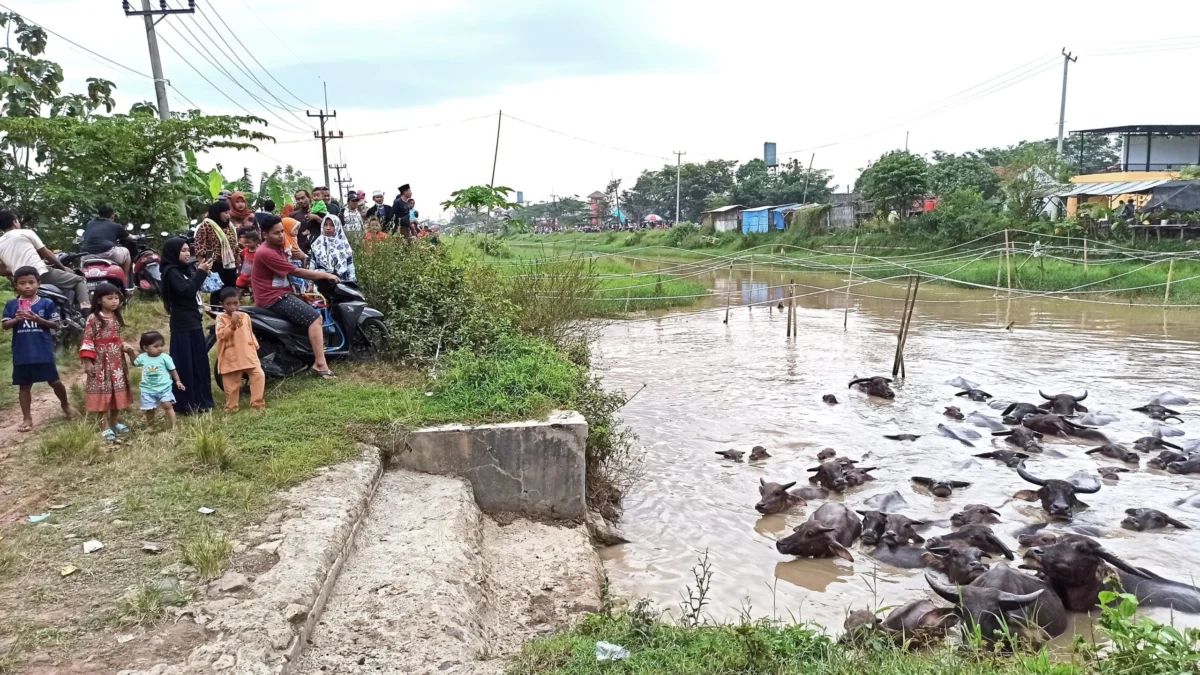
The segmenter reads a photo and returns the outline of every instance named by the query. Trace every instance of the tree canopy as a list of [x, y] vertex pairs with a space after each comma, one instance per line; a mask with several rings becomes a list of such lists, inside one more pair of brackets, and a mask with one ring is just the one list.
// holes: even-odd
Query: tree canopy
[[864, 198], [874, 203], [877, 210], [886, 213], [894, 210], [902, 217], [907, 215], [916, 201], [925, 197], [929, 190], [929, 165], [923, 157], [906, 151], [897, 150], [886, 153], [876, 161], [863, 170], [858, 180], [858, 187]]

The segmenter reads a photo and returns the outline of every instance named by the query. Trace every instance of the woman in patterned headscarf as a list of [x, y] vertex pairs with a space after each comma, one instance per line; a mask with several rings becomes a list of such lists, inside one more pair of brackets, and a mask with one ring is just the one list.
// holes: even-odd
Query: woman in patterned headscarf
[[353, 252], [344, 232], [339, 218], [331, 214], [326, 214], [322, 223], [321, 235], [314, 240], [310, 252], [310, 263], [313, 269], [334, 273], [344, 282], [357, 282], [353, 260]]
[[253, 212], [249, 205], [245, 195], [241, 192], [233, 192], [229, 199], [231, 209], [230, 214], [230, 219], [238, 228], [245, 222], [248, 217], [253, 217]]

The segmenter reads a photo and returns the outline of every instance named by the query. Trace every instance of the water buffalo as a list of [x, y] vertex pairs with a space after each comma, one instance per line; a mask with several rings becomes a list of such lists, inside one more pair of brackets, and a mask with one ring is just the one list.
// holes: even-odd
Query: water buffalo
[[1044, 531], [1037, 531], [1037, 532], [1025, 534], [1019, 534], [1017, 538], [1020, 546], [1029, 547], [1046, 546], [1057, 542], [1060, 537], [1056, 533]]
[[1181, 450], [1180, 446], [1163, 440], [1160, 435], [1153, 435], [1137, 439], [1134, 443], [1134, 448], [1142, 452], [1149, 452], [1162, 450], [1164, 448], [1169, 448], [1175, 450]]
[[981, 504], [969, 504], [960, 511], [952, 515], [950, 520], [951, 524], [957, 527], [973, 524], [986, 524], [999, 522], [1001, 513], [989, 506]]
[[856, 462], [845, 458], [834, 458], [823, 462], [817, 467], [808, 469], [808, 472], [817, 474], [809, 479], [818, 483], [827, 489], [840, 492], [853, 485], [860, 485], [863, 478], [868, 471], [874, 470], [874, 467], [860, 468], [848, 477], [847, 472], [851, 469], [855, 469]]
[[876, 467], [852, 467], [845, 469], [844, 474], [847, 484], [852, 487], [864, 485], [866, 483], [876, 479], [867, 472], [874, 471]]
[[952, 419], [959, 420], [963, 420], [965, 416], [958, 407], [950, 406], [945, 408], [944, 412], [944, 416]]
[[1155, 403], [1152, 403], [1132, 409], [1132, 411], [1141, 412], [1147, 415], [1152, 419], [1162, 421], [1173, 418], [1182, 422], [1179, 412]]
[[952, 583], [960, 585], [970, 584], [989, 569], [989, 565], [982, 561], [982, 557], [987, 555], [975, 547], [959, 544], [952, 546], [926, 550], [924, 554], [924, 560], [930, 568], [943, 572]]
[[911, 542], [918, 543], [924, 543], [925, 539], [916, 532], [915, 527], [927, 525], [924, 521], [914, 520], [899, 514], [890, 514], [877, 510], [855, 510], [859, 515], [863, 516], [862, 522], [861, 537], [864, 544], [873, 545], [882, 542], [889, 546], [901, 546]]
[[1085, 454], [1093, 455], [1098, 454], [1121, 461], [1132, 464], [1138, 464], [1140, 461], [1138, 454], [1130, 450], [1119, 444], [1110, 443], [1087, 450]]
[[1129, 508], [1124, 512], [1128, 515], [1121, 523], [1122, 527], [1137, 531], [1160, 529], [1170, 526], [1182, 529], [1190, 529], [1189, 526], [1158, 510], [1149, 508]]
[[1167, 391], [1160, 394], [1153, 399], [1150, 403], [1164, 406], [1169, 405], [1188, 405], [1192, 401], [1186, 397]]
[[1116, 570], [1123, 589], [1135, 595], [1142, 606], [1155, 607], [1168, 607], [1181, 612], [1200, 613], [1200, 588], [1166, 579], [1143, 568], [1133, 567], [1105, 549], [1094, 539], [1077, 535], [1068, 535], [1051, 545], [1031, 548], [1025, 555], [1025, 567], [1038, 570], [1069, 611], [1086, 612], [1095, 608], [1099, 602], [1098, 594], [1103, 589], [1105, 576], [1104, 563], [1112, 565]]
[[960, 542], [990, 554], [1001, 555], [1010, 560], [1014, 560], [1014, 554], [1003, 541], [999, 539], [990, 526], [982, 524], [970, 524], [964, 526], [957, 531], [929, 538], [926, 543], [926, 548], [931, 550], [953, 545], [953, 542]]
[[760, 479], [760, 500], [755, 506], [756, 511], [763, 514], [781, 513], [794, 506], [804, 506], [808, 503], [802, 496], [789, 492], [790, 488], [796, 485], [795, 481], [784, 484], [770, 482]]
[[851, 510], [841, 504], [829, 502], [824, 504], [814, 512], [806, 522], [795, 528], [794, 533], [776, 542], [776, 549], [782, 554], [803, 557], [839, 557], [853, 563], [854, 559], [848, 548], [860, 536], [862, 526], [859, 520]]
[[730, 449], [722, 451], [717, 451], [714, 453], [725, 459], [731, 460], [735, 462], [743, 462], [742, 458], [745, 452], [733, 449]]
[[877, 376], [873, 377], [853, 379], [849, 384], [850, 389], [856, 387], [870, 396], [874, 396], [880, 398], [891, 399], [895, 399], [895, 394], [890, 386], [892, 380], [884, 377]]
[[972, 401], [980, 402], [984, 402], [993, 397], [992, 395], [984, 391], [973, 388], [956, 393], [955, 396], [965, 397]]
[[817, 457], [817, 461], [822, 462], [831, 458], [836, 457], [836, 451], [831, 448], [825, 448], [818, 453]]
[[827, 394], [822, 397], [823, 402], [830, 405], [837, 405], [839, 402], [836, 397], [832, 394]]
[[1165, 470], [1170, 463], [1183, 462], [1187, 460], [1187, 456], [1179, 452], [1169, 450], [1165, 450], [1160, 452], [1158, 456], [1148, 461], [1148, 466]]
[[1005, 426], [1001, 421], [979, 412], [973, 412], [966, 417], [966, 421], [974, 426], [986, 428], [993, 432], [1006, 430]]
[[981, 438], [979, 433], [971, 429], [954, 429], [947, 427], [943, 424], [937, 424], [937, 430], [940, 435], [956, 440], [969, 447], [975, 447], [971, 441]]
[[1087, 426], [1103, 426], [1118, 421], [1118, 416], [1096, 412], [1091, 412], [1084, 415], [1080, 418], [1080, 424]]
[[1037, 405], [1028, 403], [1018, 402], [1014, 402], [1002, 411], [1003, 421], [1007, 424], [1014, 425], [1019, 424], [1024, 417], [1031, 414], [1038, 414], [1042, 411]]
[[1176, 474], [1195, 474], [1200, 473], [1200, 454], [1195, 454], [1185, 461], [1177, 461], [1169, 463], [1166, 468], [1168, 472]]
[[1028, 415], [1022, 421], [1021, 425], [1044, 435], [1072, 437], [1106, 443], [1110, 440], [1097, 430], [1082, 426], [1074, 423], [1057, 414], [1042, 414], [1038, 415]]
[[1009, 450], [999, 450], [975, 455], [975, 457], [981, 458], [998, 460], [1010, 468], [1012, 468], [1029, 458], [1028, 454]]
[[1119, 480], [1119, 473], [1130, 473], [1132, 470], [1126, 467], [1109, 466], [1098, 467], [1097, 471], [1103, 479], [1115, 481]]
[[771, 457], [771, 456], [763, 446], [756, 446], [752, 448], [749, 458], [750, 461], [759, 461]]
[[960, 489], [969, 487], [971, 483], [963, 481], [919, 476], [914, 476], [910, 479], [916, 483], [928, 487], [933, 495], [938, 497], [947, 498], [951, 496], [954, 489]]
[[1017, 472], [1021, 478], [1040, 487], [1037, 491], [1024, 490], [1017, 493], [1014, 498], [1030, 501], [1041, 500], [1042, 508], [1053, 518], [1059, 518], [1070, 519], [1073, 508], [1079, 506], [1086, 506], [1076, 498], [1076, 493], [1093, 494], [1100, 490], [1100, 484], [1090, 487], [1079, 487], [1065, 480], [1051, 479], [1041, 479], [1027, 472], [1023, 465], [1018, 465]]
[[875, 631], [882, 632], [899, 646], [915, 649], [923, 648], [945, 638], [949, 630], [960, 621], [954, 608], [939, 608], [925, 598], [908, 602], [894, 609], [882, 621], [876, 613], [866, 610], [851, 611], [844, 623], [848, 638], [852, 642], [866, 637], [867, 633]]
[[884, 435], [885, 440], [886, 439], [898, 441], [914, 441], [920, 438], [920, 435], [912, 434], [894, 434], [892, 435]]
[[991, 435], [998, 437], [1005, 436], [1005, 442], [1030, 452], [1042, 453], [1043, 449], [1039, 441], [1043, 438], [1043, 434], [1022, 425], [1023, 426], [1014, 426], [1011, 430], [1000, 432], [995, 432]]
[[888, 513], [898, 510], [904, 507], [907, 503], [903, 496], [896, 490], [886, 493], [879, 493], [871, 496], [864, 500], [863, 505], [866, 509], [878, 510]]
[[1047, 410], [1059, 415], [1074, 415], [1076, 412], [1083, 413], [1089, 412], [1087, 408], [1078, 404], [1087, 398], [1088, 392], [1085, 390], [1082, 396], [1073, 396], [1069, 394], [1057, 394], [1054, 396], [1049, 396], [1045, 394], [1039, 389], [1039, 394], [1047, 401], [1038, 407], [1043, 410]]
[[939, 596], [955, 605], [959, 614], [971, 628], [977, 627], [982, 638], [990, 644], [1005, 640], [1006, 633], [1028, 643], [1039, 643], [1064, 632], [1067, 627], [1067, 615], [1061, 602], [1043, 581], [1005, 566], [998, 566], [987, 571], [970, 584], [963, 586], [945, 583], [927, 571], [925, 576], [928, 584]]

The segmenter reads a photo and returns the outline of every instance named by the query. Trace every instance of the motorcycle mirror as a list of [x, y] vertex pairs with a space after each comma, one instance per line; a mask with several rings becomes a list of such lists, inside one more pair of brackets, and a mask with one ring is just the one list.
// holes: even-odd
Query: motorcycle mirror
[[190, 223], [193, 227], [193, 228], [198, 224], [198, 220], [193, 219]]
[[75, 233], [77, 236], [81, 236], [84, 234], [84, 230], [82, 229], [77, 229]]
[[140, 230], [144, 231], [150, 229], [150, 224], [146, 223], [145, 223], [140, 226]]
[[126, 227], [126, 230], [129, 231], [133, 231], [134, 227], [132, 223], [128, 223]]
[[165, 231], [164, 231], [159, 234], [163, 237], [169, 237], [169, 233]]

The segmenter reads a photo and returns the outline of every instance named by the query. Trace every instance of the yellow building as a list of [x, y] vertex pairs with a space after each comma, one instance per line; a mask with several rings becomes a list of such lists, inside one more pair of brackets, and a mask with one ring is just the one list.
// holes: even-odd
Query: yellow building
[[1084, 143], [1080, 143], [1079, 164], [1082, 168], [1081, 174], [1071, 179], [1073, 186], [1069, 192], [1057, 196], [1066, 198], [1067, 217], [1073, 217], [1082, 203], [1101, 203], [1112, 209], [1122, 202], [1132, 200], [1136, 208], [1141, 208], [1150, 197], [1149, 190], [1179, 177], [1179, 170], [1186, 166], [1200, 165], [1200, 125], [1130, 125], [1086, 130], [1072, 131], [1071, 136], [1120, 136], [1122, 141], [1121, 156], [1118, 162], [1107, 166], [1084, 166]]

